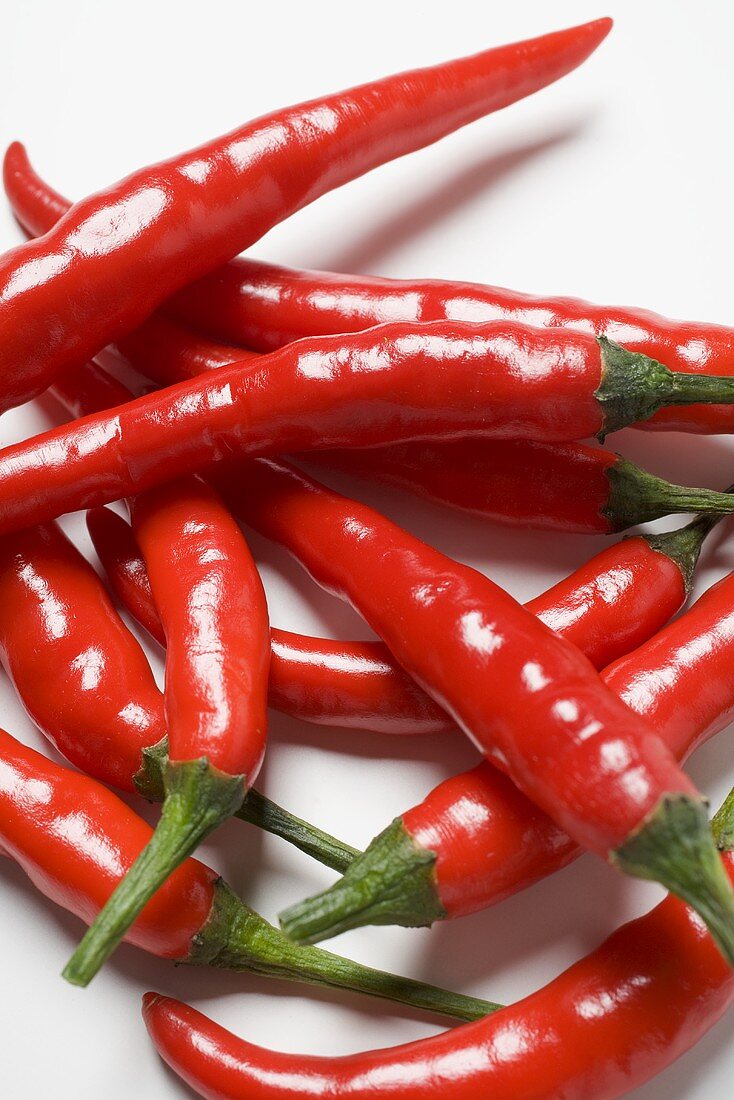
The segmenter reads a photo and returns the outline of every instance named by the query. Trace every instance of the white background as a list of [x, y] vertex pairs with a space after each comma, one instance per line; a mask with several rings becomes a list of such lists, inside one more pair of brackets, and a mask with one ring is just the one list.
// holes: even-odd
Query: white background
[[[581, 70], [527, 101], [327, 197], [269, 235], [253, 254], [285, 263], [398, 276], [444, 276], [644, 305], [669, 314], [724, 321], [732, 316], [732, 133], [734, 8], [723, 3], [615, 0], [606, 9], [587, 0], [478, 5], [470, 0], [414, 3], [180, 3], [5, 2], [0, 13], [0, 140], [24, 139], [41, 172], [73, 198], [270, 109], [378, 76], [609, 14], [618, 20], [611, 37]], [[184, 997], [251, 1040], [293, 1051], [340, 1053], [434, 1034], [441, 1024], [380, 1003], [236, 975], [178, 970], [124, 946], [87, 992], [67, 987], [58, 974], [81, 933], [79, 923], [43, 900], [16, 867], [0, 867], [2, 978], [0, 1008], [0, 1091], [3, 1096], [77, 1098], [176, 1097], [186, 1092], [155, 1058], [139, 1016], [140, 994], [149, 987]], [[632, 885], [590, 857], [492, 911], [429, 931], [365, 929], [340, 938], [336, 949], [370, 963], [495, 999], [512, 1000], [539, 986], [658, 896], [657, 888]], [[290, 808], [359, 846], [442, 778], [472, 763], [475, 754], [459, 737], [398, 739], [308, 728], [273, 714], [271, 745], [260, 788]], [[362, 495], [450, 554], [485, 570], [523, 600], [541, 591], [601, 548], [601, 539], [506, 532], [392, 495], [362, 490]], [[208, 857], [246, 898], [271, 919], [285, 905], [327, 884], [334, 876], [278, 842], [234, 822], [206, 847]], [[352, 612], [319, 594], [283, 556], [253, 539], [263, 566], [274, 624], [333, 636], [366, 637], [368, 632]], [[627, 433], [614, 437], [614, 446], [672, 479], [721, 487], [732, 480], [734, 453], [725, 440]], [[729, 1053], [734, 1017], [729, 1017], [675, 1068], [637, 1092], [641, 1100], [707, 1100], [730, 1095], [734, 1053]], [[716, 800], [734, 779], [726, 732], [691, 763], [694, 778]], [[723, 534], [708, 549], [695, 586], [699, 592], [734, 566], [734, 542]], [[13, 441], [50, 423], [48, 409], [28, 408], [1, 419], [1, 442]], [[19, 737], [41, 744], [5, 682], [0, 682], [0, 721]], [[0, 202], [0, 245], [13, 245], [21, 234]], [[85, 546], [77, 516], [64, 522]]]

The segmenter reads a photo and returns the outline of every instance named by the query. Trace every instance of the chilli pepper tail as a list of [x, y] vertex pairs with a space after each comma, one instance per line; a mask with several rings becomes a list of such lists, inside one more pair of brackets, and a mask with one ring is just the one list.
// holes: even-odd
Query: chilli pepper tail
[[245, 795], [245, 777], [227, 775], [212, 766], [205, 757], [195, 761], [168, 763], [165, 772], [165, 797], [159, 823], [151, 839], [113, 893], [87, 932], [63, 971], [64, 978], [74, 985], [86, 986], [115, 949], [148, 901], [182, 862], [193, 852], [203, 839], [239, 809]]
[[[616, 461], [605, 471], [610, 487], [608, 501], [602, 512], [610, 524], [610, 531], [621, 531], [638, 524], [646, 523], [670, 514], [688, 512], [709, 515], [713, 517], [706, 533], [724, 515], [734, 512], [734, 497], [727, 492], [678, 485], [656, 476], [619, 455]], [[705, 535], [699, 541], [699, 549]]]
[[672, 372], [663, 364], [641, 353], [631, 351], [601, 335], [596, 339], [600, 349], [602, 368], [600, 385], [594, 395], [602, 411], [602, 426], [597, 436], [602, 442], [607, 435], [637, 422], [648, 420], [659, 409], [669, 406], [696, 404], [734, 404], [734, 377]]
[[208, 965], [304, 983], [349, 990], [390, 1000], [462, 1021], [477, 1020], [499, 1009], [500, 1005], [373, 969], [316, 947], [298, 945], [248, 907], [220, 880], [215, 887], [215, 897], [210, 918], [195, 939], [190, 957], [185, 962], [196, 965]]
[[637, 831], [621, 846], [611, 853], [610, 861], [630, 875], [659, 882], [693, 908], [702, 918], [726, 960], [734, 967], [734, 893], [714, 841], [704, 801], [685, 794], [664, 795]]
[[[234, 816], [284, 840], [324, 865], [342, 874], [360, 853], [355, 849], [306, 821], [297, 817], [254, 789], [250, 789]], [[143, 750], [141, 767], [134, 777], [135, 787], [142, 796], [153, 802], [162, 802], [165, 796], [165, 772], [168, 761], [168, 740], [165, 736], [160, 742]]]
[[437, 890], [435, 871], [435, 853], [419, 847], [404, 827], [402, 819], [398, 818], [373, 840], [364, 853], [357, 858], [339, 881], [322, 893], [294, 905], [279, 915], [281, 926], [288, 937], [296, 942], [311, 944], [363, 925], [401, 925], [407, 927], [426, 927], [447, 916]]

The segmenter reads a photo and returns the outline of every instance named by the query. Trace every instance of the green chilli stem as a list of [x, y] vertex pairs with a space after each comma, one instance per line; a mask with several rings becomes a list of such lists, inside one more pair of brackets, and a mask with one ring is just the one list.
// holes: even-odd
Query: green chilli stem
[[289, 938], [300, 943], [312, 944], [354, 928], [366, 925], [400, 925], [408, 927], [426, 927], [447, 916], [437, 891], [435, 871], [436, 854], [420, 847], [404, 828], [402, 819], [398, 818], [377, 837], [333, 886], [320, 894], [295, 904], [279, 915], [281, 927]]
[[715, 845], [704, 802], [686, 794], [665, 795], [633, 836], [611, 854], [611, 862], [630, 875], [659, 882], [691, 906], [702, 918], [727, 961], [734, 967], [734, 895], [730, 881]]
[[595, 395], [602, 412], [602, 425], [598, 435], [601, 440], [611, 433], [632, 424], [647, 420], [660, 409], [669, 406], [695, 404], [734, 404], [734, 377], [672, 372], [661, 363], [641, 353], [631, 351], [603, 336], [598, 338], [602, 363], [601, 381]]
[[191, 964], [203, 964], [237, 970], [246, 970], [265, 976], [353, 991], [383, 998], [463, 1021], [477, 1020], [503, 1007], [495, 1003], [451, 992], [437, 987], [370, 968], [318, 948], [297, 945], [243, 903], [220, 881], [217, 886], [212, 916], [198, 937], [194, 951], [187, 961]]
[[164, 778], [165, 796], [160, 821], [150, 841], [115, 890], [85, 935], [63, 972], [63, 976], [72, 984], [86, 987], [118, 945], [145, 905], [181, 863], [194, 852], [203, 839], [239, 809], [245, 794], [244, 777], [227, 775], [212, 766], [206, 758], [188, 762], [167, 764]]
[[250, 790], [235, 816], [285, 840], [304, 853], [342, 874], [360, 854], [359, 850], [352, 847], [290, 813], [255, 790]]
[[642, 536], [654, 550], [663, 553], [678, 565], [683, 575], [686, 591], [690, 589], [696, 565], [704, 542], [708, 535], [723, 517], [719, 515], [702, 515], [683, 527], [667, 532]]
[[610, 486], [608, 500], [603, 512], [612, 531], [619, 531], [678, 512], [686, 512], [713, 515], [712, 525], [724, 515], [734, 512], [734, 497], [726, 492], [719, 492], [707, 489], [681, 486], [657, 477], [618, 455], [614, 464], [605, 471]]
[[[321, 863], [343, 874], [360, 851], [296, 816], [252, 788], [246, 795], [241, 807], [234, 816], [281, 838]], [[135, 786], [142, 796], [153, 802], [163, 801], [164, 795], [164, 777], [168, 759], [168, 743], [166, 737], [157, 744], [143, 750], [141, 767], [135, 778]]]

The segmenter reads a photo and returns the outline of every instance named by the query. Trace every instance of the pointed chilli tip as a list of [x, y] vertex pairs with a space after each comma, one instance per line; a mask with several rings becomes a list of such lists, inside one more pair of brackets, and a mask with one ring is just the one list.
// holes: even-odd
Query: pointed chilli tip
[[143, 1012], [146, 1013], [167, 999], [161, 994], [153, 991], [149, 991], [144, 994], [142, 998]]
[[14, 161], [18, 161], [22, 163], [28, 163], [28, 158], [26, 148], [20, 141], [14, 140], [7, 147], [4, 156], [4, 163], [7, 167]]
[[604, 16], [590, 22], [586, 25], [590, 28], [597, 28], [600, 43], [602, 41], [607, 37], [614, 25], [614, 21], [612, 17]]

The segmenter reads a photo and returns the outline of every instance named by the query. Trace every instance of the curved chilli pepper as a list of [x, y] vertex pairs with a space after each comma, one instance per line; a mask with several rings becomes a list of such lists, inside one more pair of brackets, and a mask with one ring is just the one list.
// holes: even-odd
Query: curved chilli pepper
[[273, 226], [327, 192], [388, 161], [424, 147], [467, 124], [523, 98], [576, 68], [599, 44], [611, 28], [608, 19], [428, 68], [404, 73], [270, 114], [178, 157], [141, 170], [106, 190], [77, 203], [45, 237], [7, 252], [0, 265], [0, 372], [4, 380], [3, 409], [20, 403], [44, 390], [58, 374], [84, 362], [112, 340], [138, 326], [165, 298], [195, 277], [204, 275], [259, 239]]
[[[324, 460], [361, 475], [416, 492], [424, 497], [508, 524], [568, 531], [615, 532], [678, 511], [730, 511], [732, 500], [709, 491], [677, 486], [650, 474], [623, 458], [579, 444], [552, 444], [511, 441], [464, 439], [441, 443], [427, 441], [369, 449], [369, 453], [351, 450], [326, 453]], [[236, 347], [213, 344], [161, 316], [151, 318], [121, 343], [119, 349], [106, 349], [97, 356], [98, 361], [116, 366], [119, 359], [164, 386], [240, 360], [244, 353]], [[30, 233], [45, 232], [70, 204], [40, 180], [29, 163], [22, 145], [8, 152], [17, 215]]]
[[613, 344], [571, 331], [533, 329], [502, 322], [481, 326], [442, 322], [427, 326], [391, 325], [352, 335], [301, 341], [252, 363], [233, 364], [0, 450], [0, 533], [51, 519], [69, 510], [98, 505], [145, 490], [200, 469], [216, 458], [379, 444], [423, 437], [455, 438], [465, 434], [561, 441], [610, 432], [668, 402], [734, 400], [734, 380], [670, 374], [663, 366]]
[[[711, 520], [699, 520], [683, 528], [661, 535], [644, 535], [627, 538], [601, 552], [566, 578], [526, 604], [541, 620], [571, 640], [599, 669], [641, 644], [663, 626], [682, 607], [703, 540], [713, 525]], [[384, 644], [377, 642], [345, 642], [311, 638], [272, 628], [269, 701], [275, 709], [317, 724], [363, 729], [392, 734], [422, 734], [455, 730], [455, 722], [396, 663]], [[118, 600], [153, 637], [164, 645], [164, 637], [143, 560], [129, 525], [118, 515], [104, 508], [87, 513], [89, 534]]]
[[[360, 275], [294, 270], [240, 256], [212, 274], [180, 290], [165, 306], [174, 317], [217, 338], [267, 352], [304, 337], [353, 332], [390, 321], [423, 322], [442, 320], [481, 322], [505, 320], [542, 327], [568, 328], [608, 338], [665, 364], [672, 370], [684, 373], [734, 375], [734, 328], [710, 323], [671, 320], [646, 309], [593, 304], [579, 299], [559, 296], [535, 296], [501, 287], [445, 280], [399, 280]], [[693, 406], [661, 409], [637, 428], [707, 433], [728, 433], [734, 429], [734, 413], [729, 406]]]
[[169, 759], [164, 772], [164, 803], [154, 836], [83, 939], [64, 971], [68, 981], [86, 986], [112, 952], [140, 910], [181, 861], [191, 854], [203, 839], [239, 809], [260, 768], [265, 748], [268, 669], [270, 642], [267, 608], [261, 580], [239, 527], [211, 488], [189, 477], [138, 497], [131, 503], [135, 531], [144, 555], [155, 601], [167, 639], [165, 703], [168, 726]]
[[[424, 1100], [435, 1097], [458, 1100], [489, 1096], [496, 1100], [548, 1100], [549, 1096], [572, 1100], [614, 1100], [654, 1076], [690, 1048], [714, 1025], [734, 999], [734, 972], [725, 963], [694, 912], [670, 894], [651, 912], [619, 928], [599, 947], [540, 990], [484, 1020], [430, 1038], [392, 1048], [334, 1058], [275, 1053], [239, 1039], [192, 1008], [174, 1000], [150, 994], [144, 1000], [144, 1018], [160, 1056], [201, 1096], [218, 1100], [294, 1100], [300, 1098], [349, 1096], [350, 1100]], [[734, 881], [734, 813], [730, 800], [717, 815], [715, 827], [727, 874]]]
[[100, 780], [130, 791], [135, 789], [133, 777], [141, 765], [143, 750], [163, 740], [166, 732], [162, 698], [142, 648], [120, 619], [96, 573], [56, 525], [45, 525], [0, 539], [0, 659], [30, 717], [57, 749], [75, 765]]
[[[20, 865], [42, 894], [89, 924], [151, 837], [151, 828], [114, 794], [88, 776], [62, 768], [0, 730], [0, 851]], [[298, 947], [238, 899], [216, 872], [191, 857], [182, 863], [150, 900], [126, 935], [126, 940], [158, 956], [182, 963], [213, 966], [368, 993], [461, 1019], [477, 1019], [498, 1006], [377, 971], [319, 949]]]
[[212, 489], [197, 479], [186, 479], [134, 499], [131, 503], [134, 533], [143, 551], [155, 601], [167, 636], [166, 699], [171, 762], [183, 762], [205, 754], [215, 768], [230, 774], [244, 774], [249, 787], [263, 760], [266, 722], [266, 689], [269, 653], [269, 626], [264, 589], [239, 527]]
[[551, 444], [509, 440], [463, 439], [446, 442], [422, 441], [372, 449], [318, 453], [308, 456], [321, 464], [418, 494], [422, 497], [507, 525], [568, 532], [611, 533], [677, 512], [720, 513], [734, 511], [734, 501], [725, 494], [676, 485], [655, 476], [617, 454], [579, 444]]
[[[0, 538], [0, 659], [29, 717], [67, 759], [98, 780], [160, 801], [168, 747], [162, 697], [140, 645], [120, 619], [95, 571], [55, 524]], [[321, 862], [343, 872], [356, 851], [293, 815], [255, 791], [250, 791], [237, 816], [285, 839]]]
[[[368, 641], [342, 641], [314, 638], [271, 627], [271, 653], [268, 694], [270, 706], [291, 716], [321, 725], [330, 725], [397, 734], [423, 734], [455, 729], [451, 720], [394, 661], [383, 643]], [[98, 509], [87, 513], [88, 530], [113, 591], [120, 602], [157, 642], [165, 646], [165, 637], [152, 594], [145, 564], [131, 528], [122, 517], [107, 509]]]
[[[161, 616], [167, 643], [165, 702], [169, 740], [162, 753], [149, 753], [147, 757], [169, 757], [153, 761], [154, 783], [163, 770], [163, 810], [153, 838], [93, 924], [63, 973], [72, 983], [86, 986], [114, 949], [137, 914], [169, 874], [217, 826], [240, 810], [264, 756], [270, 639], [267, 609], [262, 583], [241, 531], [214, 491], [196, 478], [186, 477], [135, 499], [131, 504], [137, 534], [143, 546], [155, 604]], [[97, 409], [108, 401], [131, 396], [128, 390], [98, 366], [88, 365], [57, 385], [54, 396], [73, 411]], [[145, 773], [143, 783], [150, 786], [151, 777]]]
[[[116, 343], [100, 350], [95, 357], [102, 367], [130, 366], [163, 386], [256, 355], [238, 347], [215, 344], [157, 312]], [[72, 204], [43, 181], [33, 169], [23, 145], [16, 142], [7, 149], [4, 162], [4, 180], [14, 213], [24, 231], [32, 238], [45, 234], [68, 212]]]
[[[509, 320], [540, 327], [568, 327], [614, 340], [684, 373], [731, 375], [734, 371], [734, 329], [722, 325], [671, 320], [645, 309], [596, 305], [569, 297], [541, 297], [493, 286], [442, 280], [400, 280], [358, 275], [291, 269], [239, 256], [221, 268], [177, 292], [165, 305], [166, 311], [187, 325], [194, 324], [215, 337], [268, 353], [300, 338], [358, 331], [391, 321], [425, 322], [444, 319], [477, 322]], [[22, 146], [16, 143], [6, 152], [6, 190], [15, 213], [25, 229], [33, 234], [47, 231], [71, 205], [35, 173]], [[708, 433], [730, 432], [734, 427], [734, 411], [728, 406], [696, 406], [664, 408], [636, 427]], [[158, 382], [174, 380], [152, 375]]]
[[659, 880], [695, 906], [728, 951], [732, 891], [712, 844], [702, 800], [658, 737], [600, 682], [589, 660], [476, 570], [455, 563], [364, 505], [348, 500], [280, 463], [264, 462], [253, 466], [250, 478], [217, 479], [227, 501], [236, 498], [238, 510], [257, 531], [287, 547], [322, 586], [347, 598], [384, 640], [401, 665], [447, 710], [489, 760], [499, 765], [523, 791], [579, 843], [630, 874]]
[[[294, 906], [281, 916], [285, 932], [302, 942], [314, 942], [352, 927], [371, 923], [419, 926], [472, 913], [496, 903], [552, 873], [580, 854], [578, 846], [500, 773], [485, 763], [439, 784], [423, 801], [395, 819], [352, 864], [344, 878], [324, 894]], [[690, 610], [629, 655], [607, 667], [602, 676], [608, 687], [651, 725], [679, 759], [727, 726], [734, 715], [734, 671], [730, 656], [734, 638], [734, 577], [732, 573], [702, 596]]]

